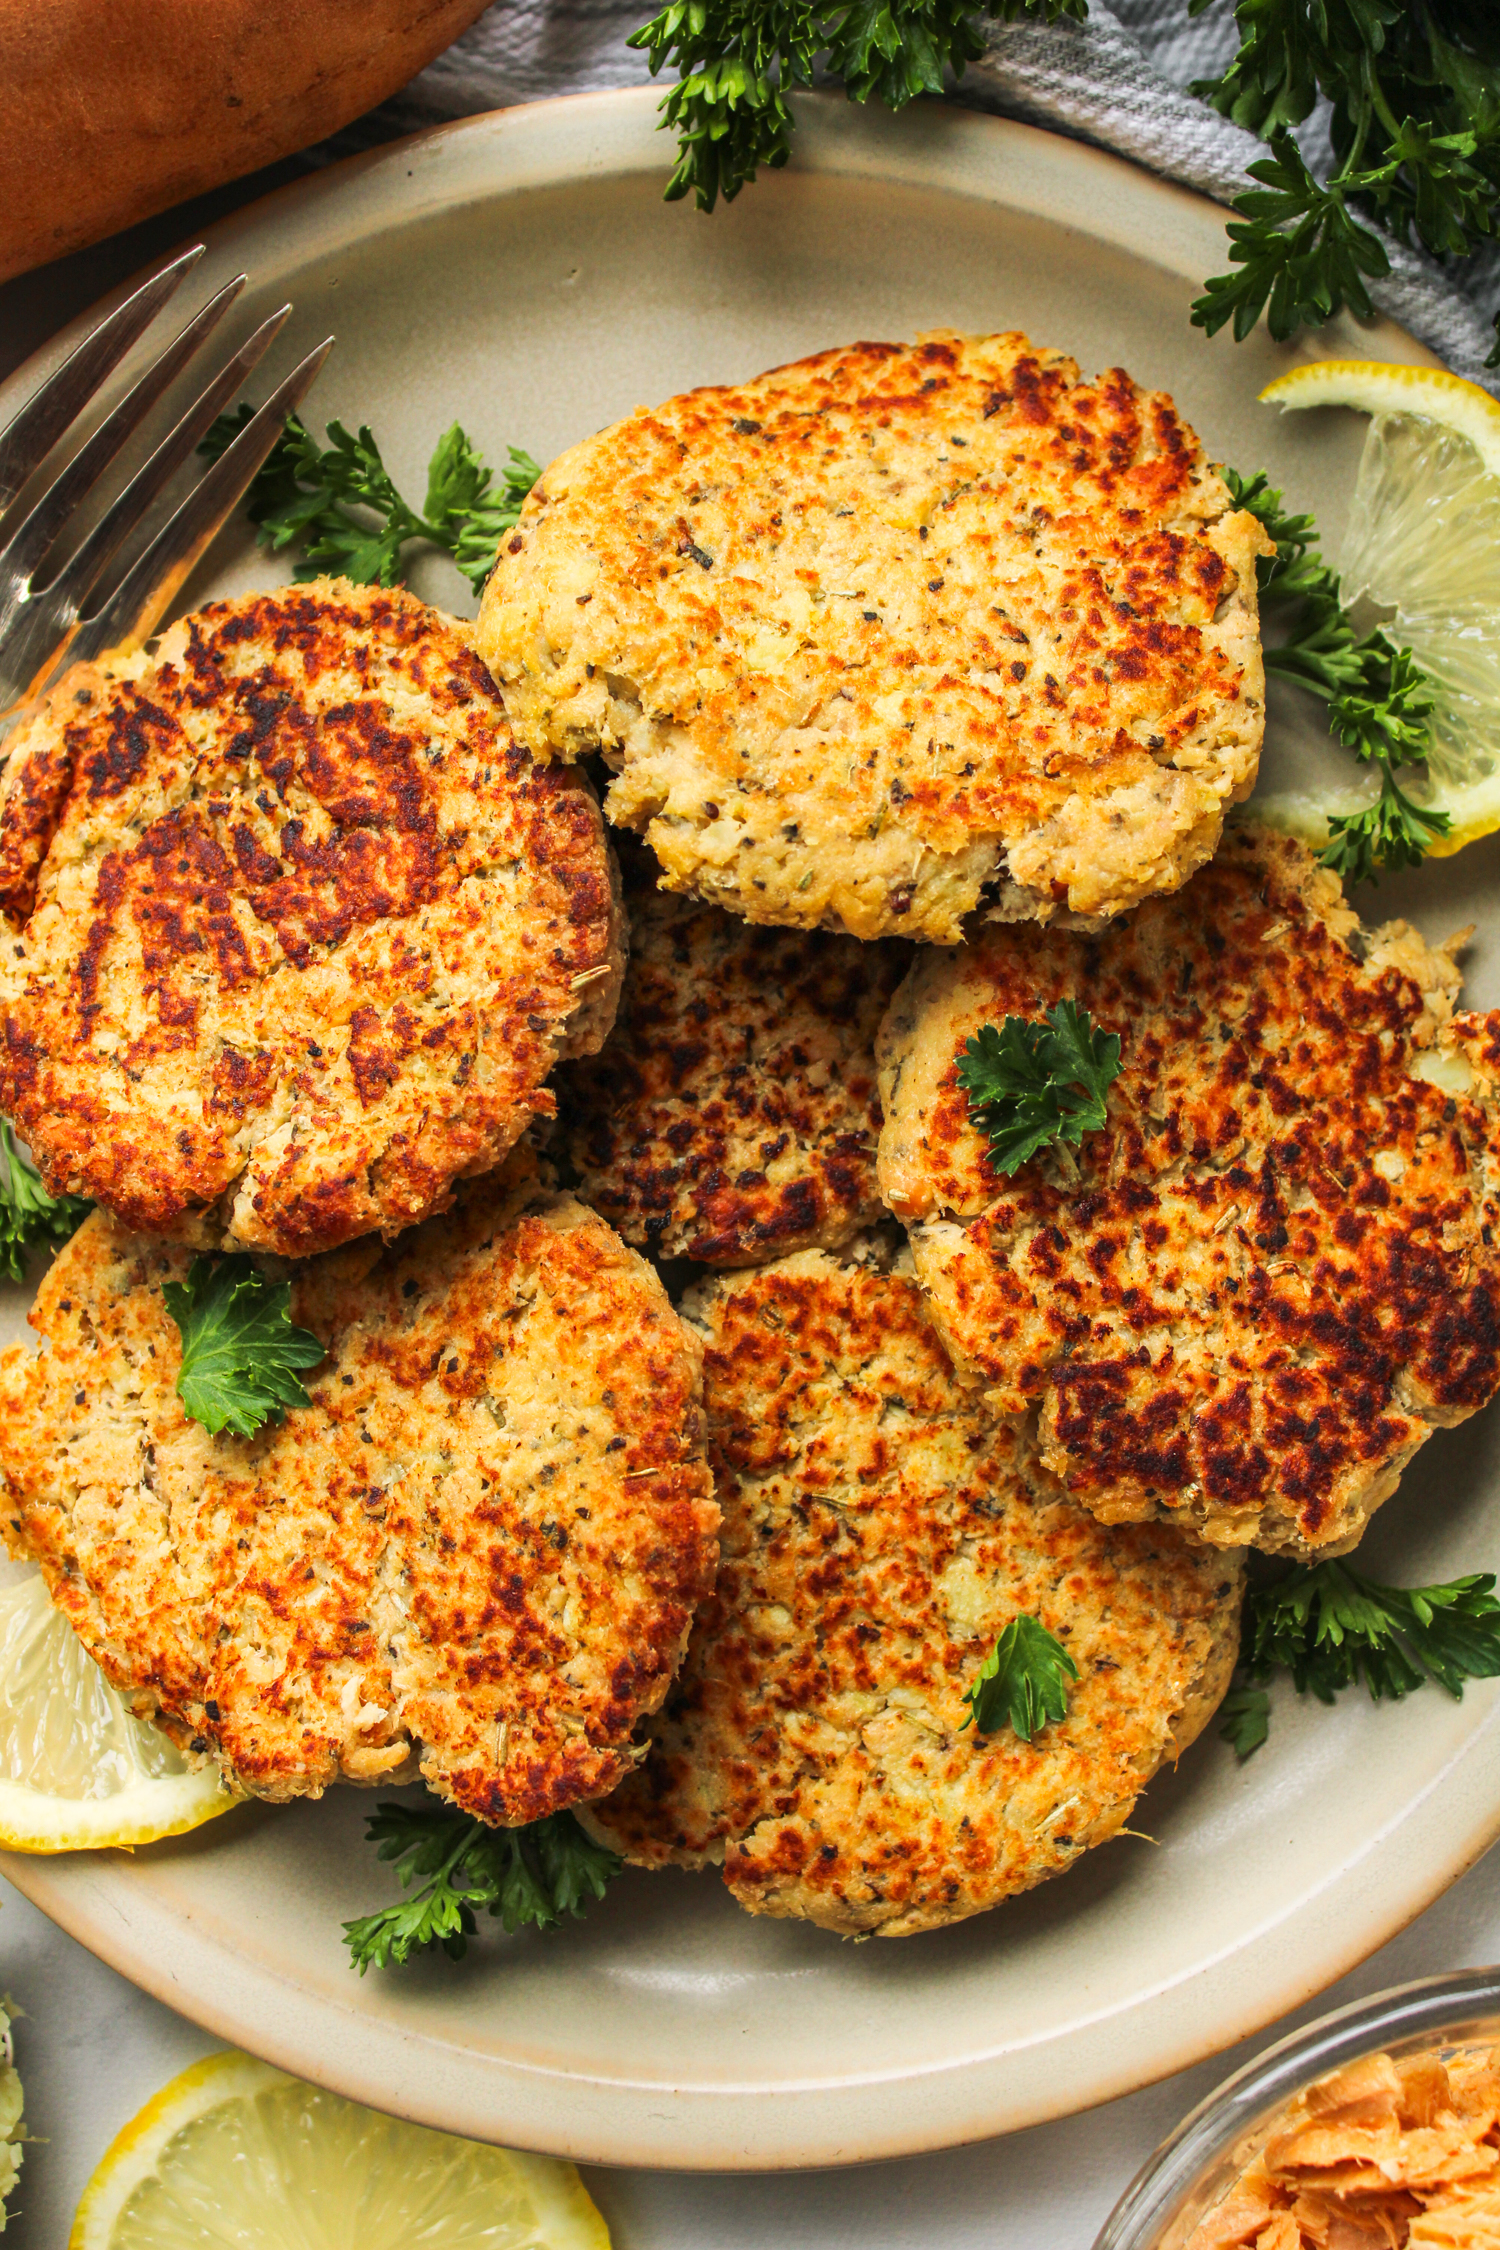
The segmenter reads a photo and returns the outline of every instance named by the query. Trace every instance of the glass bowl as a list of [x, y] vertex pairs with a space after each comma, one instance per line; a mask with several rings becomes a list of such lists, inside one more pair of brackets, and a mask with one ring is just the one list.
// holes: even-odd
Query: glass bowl
[[1145, 2164], [1105, 2222], [1092, 2250], [1183, 2250], [1194, 2228], [1224, 2195], [1236, 2175], [1254, 2158], [1266, 2133], [1286, 2104], [1315, 2080], [1370, 2053], [1385, 2051], [1398, 2058], [1429, 2048], [1442, 2052], [1500, 2044], [1500, 1966], [1406, 1984], [1344, 2007], [1283, 2040], [1243, 2067], [1201, 2102]]

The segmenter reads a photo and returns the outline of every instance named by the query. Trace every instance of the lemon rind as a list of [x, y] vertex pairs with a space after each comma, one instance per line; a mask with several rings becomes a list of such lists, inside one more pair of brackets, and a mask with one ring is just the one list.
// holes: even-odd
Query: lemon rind
[[1403, 413], [1420, 414], [1470, 441], [1490, 472], [1500, 474], [1500, 403], [1478, 386], [1445, 370], [1350, 359], [1311, 362], [1275, 379], [1259, 393], [1260, 402], [1291, 409], [1341, 405], [1372, 414]]
[[[1368, 795], [1336, 793], [1284, 792], [1253, 799], [1247, 810], [1251, 816], [1320, 850], [1329, 842], [1329, 817], [1352, 813], [1370, 801]], [[1427, 858], [1445, 858], [1500, 829], [1500, 777], [1491, 777], [1482, 783], [1428, 800], [1432, 808], [1449, 812], [1451, 826], [1448, 834], [1434, 838], [1427, 847]]]
[[244, 1799], [225, 1786], [216, 1768], [210, 1766], [191, 1773], [143, 1781], [111, 1796], [97, 1799], [68, 1799], [0, 1778], [0, 1849], [33, 1855], [52, 1855], [71, 1851], [111, 1848], [129, 1849], [171, 1836], [187, 1833], [228, 1811]]
[[221, 2050], [188, 2067], [165, 2086], [116, 2134], [86, 2185], [75, 2214], [67, 2250], [107, 2250], [116, 2223], [132, 2191], [153, 2172], [163, 2150], [177, 2132], [212, 2109], [236, 2098], [251, 2098], [269, 2088], [292, 2082], [285, 2073], [235, 2050]]
[[[109, 2250], [119, 2219], [136, 2188], [159, 2171], [161, 2156], [175, 2135], [219, 2107], [300, 2083], [287, 2073], [236, 2050], [221, 2050], [188, 2067], [159, 2091], [113, 2139], [83, 2191], [68, 2240], [68, 2250]], [[539, 2239], [557, 2250], [612, 2250], [609, 2228], [573, 2165], [564, 2160], [496, 2149], [512, 2169], [532, 2208]]]

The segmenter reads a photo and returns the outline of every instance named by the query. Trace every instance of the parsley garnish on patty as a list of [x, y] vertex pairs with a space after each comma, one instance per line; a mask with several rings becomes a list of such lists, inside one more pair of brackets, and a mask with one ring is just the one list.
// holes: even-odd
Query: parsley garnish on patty
[[980, 1733], [992, 1733], [1007, 1723], [1021, 1740], [1028, 1742], [1046, 1725], [1060, 1721], [1066, 1714], [1070, 1683], [1079, 1679], [1076, 1664], [1062, 1643], [1036, 1619], [1022, 1613], [1005, 1627], [966, 1695], [971, 1711], [964, 1727], [973, 1724]]
[[1106, 1123], [1106, 1095], [1121, 1066], [1119, 1036], [1095, 1029], [1088, 1011], [1069, 999], [1052, 1005], [1042, 1023], [1008, 1015], [1000, 1027], [985, 1023], [966, 1043], [956, 1071], [975, 1125], [987, 1135], [989, 1160], [997, 1171], [1009, 1175], [1048, 1145], [1079, 1145], [1085, 1134], [1099, 1129]]
[[191, 1266], [186, 1283], [164, 1282], [161, 1293], [182, 1337], [182, 1361], [176, 1389], [187, 1414], [215, 1435], [227, 1428], [236, 1436], [250, 1438], [269, 1420], [280, 1420], [286, 1409], [311, 1404], [297, 1370], [314, 1367], [326, 1356], [324, 1346], [309, 1331], [293, 1326], [290, 1315], [290, 1283], [269, 1281], [246, 1255], [218, 1258], [198, 1257]]

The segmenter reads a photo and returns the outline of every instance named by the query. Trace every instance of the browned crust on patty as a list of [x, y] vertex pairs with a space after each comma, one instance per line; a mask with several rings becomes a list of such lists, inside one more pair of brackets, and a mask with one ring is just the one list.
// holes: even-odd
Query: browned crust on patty
[[910, 344], [862, 343], [826, 352], [735, 386], [699, 389], [636, 414], [560, 456], [531, 494], [487, 588], [477, 632], [521, 738], [539, 755], [602, 750], [619, 771], [607, 798], [611, 819], [645, 832], [671, 887], [716, 900], [755, 921], [956, 942], [964, 917], [986, 901], [1006, 918], [1107, 917], [1178, 884], [1215, 849], [1225, 808], [1253, 787], [1264, 720], [1255, 559], [1265, 546], [1165, 394], [1143, 390], [1120, 368], [1084, 381], [1075, 362], [1016, 333], [972, 338], [941, 331]]
[[570, 1070], [560, 1097], [581, 1195], [632, 1242], [664, 1255], [724, 1266], [757, 1264], [805, 1246], [837, 1247], [884, 1214], [874, 1172], [880, 1122], [873, 1045], [877, 1026], [910, 960], [903, 945], [869, 946], [829, 933], [772, 931], [642, 884], [629, 890], [630, 958], [615, 1031], [597, 1057]]
[[[728, 1887], [750, 1912], [805, 1918], [833, 1930], [901, 1936], [961, 1919], [1066, 1868], [1083, 1850], [1116, 1834], [1149, 1776], [1199, 1731], [1226, 1687], [1236, 1645], [1242, 1559], [1209, 1550], [1161, 1525], [1107, 1529], [1061, 1495], [1009, 1424], [993, 1420], [955, 1377], [911, 1279], [806, 1253], [717, 1283], [706, 1297], [705, 1403], [723, 1522], [720, 1574], [640, 1769], [584, 1818], [590, 1829], [643, 1865], [721, 1863]], [[1064, 1640], [1080, 1671], [1065, 1718], [1024, 1743], [1007, 1725], [986, 1736], [965, 1728], [966, 1694], [1004, 1625], [1026, 1612]]]
[[[1176, 1520], [1207, 1539], [1305, 1555], [1350, 1547], [1431, 1430], [1473, 1414], [1500, 1386], [1500, 1280], [1495, 1245], [1500, 1127], [1500, 1015], [1449, 1017], [1460, 978], [1451, 956], [1399, 922], [1363, 939], [1334, 879], [1292, 840], [1246, 827], [1185, 890], [1096, 939], [991, 930], [957, 954], [921, 956], [882, 1029], [882, 1187], [913, 1228], [913, 1254], [935, 1318], [958, 1362], [1000, 1414], [1038, 1418], [1044, 1458], [1073, 1494], [1107, 1521]], [[1107, 1126], [1082, 1143], [1077, 1181], [1047, 1154], [1006, 1179], [992, 1171], [955, 1072], [964, 1044], [983, 1022], [1040, 1015], [1068, 995], [1122, 1039], [1122, 1073], [1109, 1093]]]
[[270, 1799], [319, 1794], [330, 1782], [399, 1779], [414, 1762], [438, 1793], [485, 1821], [516, 1825], [612, 1787], [633, 1764], [632, 1729], [661, 1702], [714, 1569], [718, 1513], [702, 1451], [698, 1347], [649, 1268], [589, 1211], [538, 1189], [514, 1158], [513, 1179], [469, 1189], [457, 1208], [383, 1252], [368, 1242], [294, 1269], [292, 1314], [330, 1347], [309, 1381], [312, 1404], [246, 1442], [189, 1423], [175, 1394], [180, 1343], [159, 1283], [184, 1276], [190, 1255], [95, 1214], [53, 1264], [31, 1316], [45, 1343], [34, 1359], [18, 1348], [0, 1360], [4, 1532], [12, 1552], [38, 1560], [54, 1600], [134, 1709], [190, 1748], [210, 1751], [239, 1786]]
[[303, 1256], [377, 1228], [389, 1236], [446, 1204], [454, 1179], [492, 1168], [533, 1118], [553, 1113], [545, 1081], [559, 1054], [593, 1050], [608, 1030], [623, 963], [602, 817], [583, 780], [535, 763], [512, 740], [495, 688], [463, 628], [403, 593], [325, 581], [215, 604], [168, 630], [155, 654], [73, 671], [13, 743], [0, 798], [0, 901], [12, 931], [1, 980], [0, 1107], [18, 1120], [51, 1187], [94, 1197], [136, 1228], [207, 1246], [223, 1243]]

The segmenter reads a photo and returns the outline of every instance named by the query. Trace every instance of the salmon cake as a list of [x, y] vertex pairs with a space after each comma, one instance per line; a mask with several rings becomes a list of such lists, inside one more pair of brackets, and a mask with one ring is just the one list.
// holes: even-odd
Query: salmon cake
[[464, 628], [403, 593], [327, 580], [213, 605], [171, 627], [154, 651], [75, 670], [13, 740], [0, 794], [0, 906], [11, 942], [0, 949], [0, 1108], [20, 1124], [51, 1190], [95, 1198], [132, 1227], [193, 1244], [306, 1256], [370, 1231], [391, 1235], [447, 1204], [454, 1180], [495, 1166], [533, 1118], [553, 1114], [547, 1077], [561, 1055], [594, 1051], [609, 1029], [623, 966], [618, 909], [599, 807], [582, 776], [534, 762], [512, 739], [498, 695]]
[[874, 1169], [880, 1123], [873, 1047], [876, 1030], [911, 959], [906, 945], [869, 946], [830, 933], [769, 930], [650, 886], [627, 884], [631, 955], [616, 1026], [600, 1055], [569, 1070], [560, 1098], [581, 1195], [631, 1242], [661, 1255], [721, 1266], [756, 1264], [805, 1246], [837, 1247], [884, 1215]]
[[1178, 886], [1216, 847], [1226, 806], [1251, 792], [1265, 718], [1255, 560], [1266, 544], [1165, 394], [1142, 389], [1120, 368], [1085, 381], [1075, 362], [1016, 333], [970, 338], [944, 331], [908, 344], [856, 343], [727, 387], [700, 389], [636, 413], [560, 456], [531, 493], [487, 587], [476, 634], [522, 741], [538, 756], [602, 752], [617, 772], [606, 799], [610, 819], [645, 833], [671, 885], [765, 923], [954, 942], [979, 906], [1005, 919], [1105, 918]]
[[[705, 1406], [723, 1522], [719, 1582], [695, 1625], [683, 1671], [649, 1733], [646, 1760], [612, 1796], [582, 1815], [591, 1831], [640, 1865], [719, 1865], [734, 1897], [752, 1913], [805, 1919], [837, 1932], [903, 1936], [963, 1919], [1066, 1868], [1086, 1849], [1117, 1833], [1150, 1775], [1194, 1740], [1222, 1698], [1235, 1662], [1243, 1564], [1157, 1523], [1109, 1530], [1059, 1492], [1012, 1425], [991, 1418], [957, 1380], [910, 1276], [814, 1251], [713, 1282], [705, 1293]], [[1024, 1613], [1058, 1636], [1078, 1668], [1065, 1717], [1024, 1741], [1007, 1725], [977, 1733], [966, 1698], [1005, 1625]]]
[[[1347, 1551], [1428, 1435], [1479, 1410], [1500, 1386], [1500, 1209], [1500, 1015], [1454, 1014], [1457, 939], [1433, 948], [1403, 921], [1363, 934], [1334, 877], [1294, 840], [1246, 826], [1186, 889], [1097, 938], [988, 929], [962, 951], [921, 954], [881, 1030], [882, 1189], [904, 1220], [934, 1319], [961, 1369], [997, 1413], [1037, 1425], [1043, 1459], [1072, 1495], [1107, 1522], [1174, 1521], [1206, 1540], [1310, 1558]], [[956, 1073], [969, 1038], [1010, 1015], [1036, 1020], [1061, 997], [1074, 999], [1122, 1043], [1105, 1125], [1072, 1154], [1045, 1152], [1007, 1178], [992, 1168]]]
[[458, 1207], [384, 1249], [372, 1239], [292, 1268], [292, 1317], [328, 1346], [308, 1385], [311, 1403], [245, 1441], [188, 1421], [175, 1392], [181, 1348], [160, 1284], [185, 1277], [191, 1255], [96, 1212], [52, 1265], [31, 1316], [44, 1348], [0, 1360], [0, 1518], [11, 1553], [38, 1561], [53, 1599], [130, 1705], [189, 1751], [216, 1758], [230, 1783], [265, 1799], [320, 1795], [328, 1784], [416, 1778], [481, 1820], [515, 1826], [610, 1789], [634, 1764], [633, 1729], [661, 1703], [714, 1574], [718, 1512], [702, 1444], [699, 1342], [675, 1314], [653, 1270], [575, 1200], [545, 1192], [514, 1158], [505, 1177], [463, 1191]]

